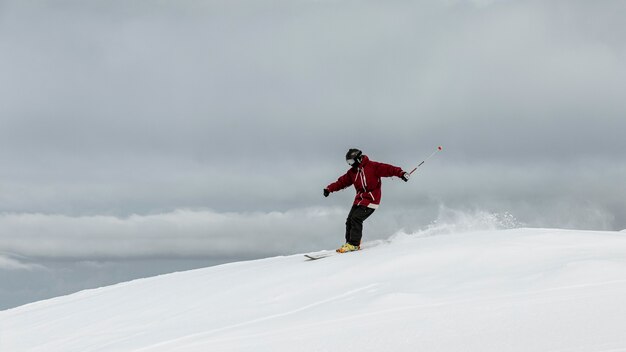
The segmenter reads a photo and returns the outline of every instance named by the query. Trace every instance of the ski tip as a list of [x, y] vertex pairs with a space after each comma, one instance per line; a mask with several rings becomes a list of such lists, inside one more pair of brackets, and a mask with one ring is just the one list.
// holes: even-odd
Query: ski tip
[[304, 256], [310, 260], [310, 261], [317, 260], [333, 255], [335, 253], [327, 253], [323, 254], [305, 254]]

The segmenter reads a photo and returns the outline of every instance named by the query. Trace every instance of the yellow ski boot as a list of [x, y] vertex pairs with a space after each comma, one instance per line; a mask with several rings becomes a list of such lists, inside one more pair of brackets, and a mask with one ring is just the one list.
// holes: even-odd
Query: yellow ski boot
[[360, 249], [360, 246], [355, 246], [349, 243], [345, 243], [343, 246], [336, 250], [336, 252], [340, 253], [344, 253], [352, 251], [356, 251]]

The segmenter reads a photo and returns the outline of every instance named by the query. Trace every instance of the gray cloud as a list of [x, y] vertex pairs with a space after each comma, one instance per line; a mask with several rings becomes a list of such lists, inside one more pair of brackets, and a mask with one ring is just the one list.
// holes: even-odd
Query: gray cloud
[[[316, 243], [320, 246], [329, 245], [338, 239], [328, 236], [334, 224], [340, 223], [345, 214], [341, 209], [310, 209], [265, 213], [217, 213], [210, 211], [179, 210], [171, 213], [148, 215], [134, 215], [124, 218], [109, 216], [87, 216], [73, 217], [62, 215], [24, 214], [5, 214], [0, 216], [0, 232], [7, 235], [0, 237], [0, 249], [12, 253], [16, 253], [33, 258], [71, 258], [75, 259], [150, 258], [169, 257], [178, 258], [201, 257], [227, 257], [235, 253], [243, 256], [275, 254], [306, 250]], [[300, 230], [298, 234], [288, 235], [300, 228], [299, 223], [316, 223], [316, 229]], [[302, 235], [306, 235], [307, 242], [302, 241]]]
[[17, 259], [9, 255], [0, 253], [0, 270], [17, 271], [25, 270], [30, 271], [39, 269], [43, 269], [41, 266], [32, 264], [24, 263]]

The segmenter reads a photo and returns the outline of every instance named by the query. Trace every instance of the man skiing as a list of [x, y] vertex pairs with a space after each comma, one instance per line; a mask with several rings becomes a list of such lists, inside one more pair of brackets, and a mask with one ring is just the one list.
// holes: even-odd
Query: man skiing
[[371, 160], [358, 149], [349, 149], [346, 155], [346, 161], [351, 167], [344, 176], [339, 177], [337, 181], [327, 186], [323, 191], [323, 195], [327, 198], [330, 193], [339, 191], [353, 184], [356, 190], [356, 195], [351, 209], [348, 215], [346, 223], [346, 231], [345, 235], [346, 243], [335, 251], [342, 253], [359, 250], [362, 236], [363, 223], [375, 210], [379, 206], [382, 194], [381, 189], [381, 177], [388, 177], [397, 176], [406, 182], [409, 180], [410, 174], [404, 171], [399, 167], [374, 161]]

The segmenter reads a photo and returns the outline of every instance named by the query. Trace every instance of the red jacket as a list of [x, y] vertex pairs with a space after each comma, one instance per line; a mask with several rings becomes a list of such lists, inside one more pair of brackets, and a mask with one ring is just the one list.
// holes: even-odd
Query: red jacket
[[356, 190], [356, 196], [353, 204], [366, 206], [374, 209], [379, 206], [382, 194], [381, 189], [381, 177], [390, 177], [394, 176], [401, 177], [405, 172], [399, 167], [370, 160], [367, 156], [363, 155], [361, 163], [358, 168], [352, 168], [335, 182], [325, 187], [331, 192], [335, 192], [354, 185]]

